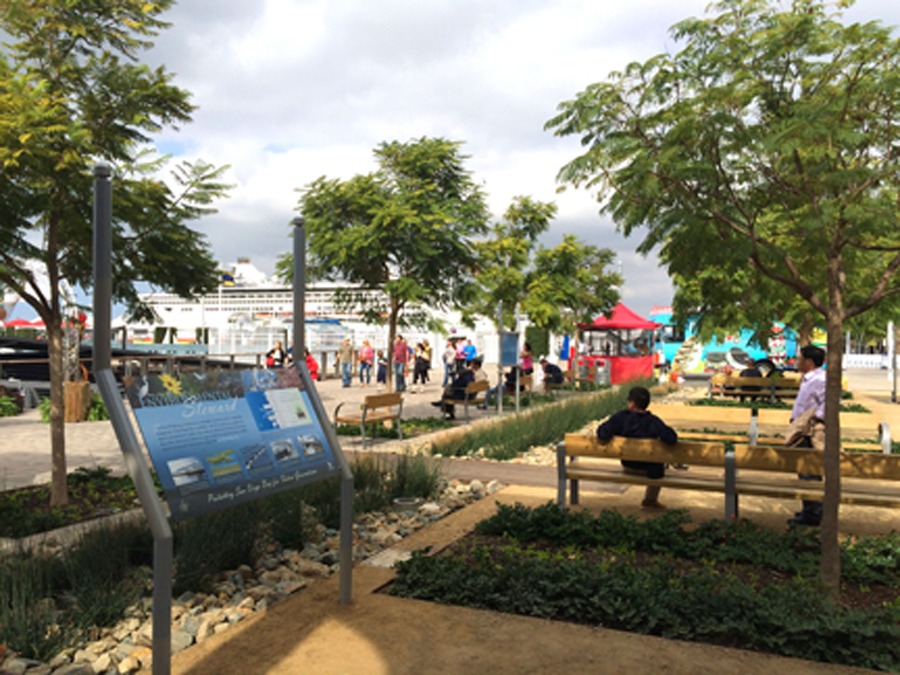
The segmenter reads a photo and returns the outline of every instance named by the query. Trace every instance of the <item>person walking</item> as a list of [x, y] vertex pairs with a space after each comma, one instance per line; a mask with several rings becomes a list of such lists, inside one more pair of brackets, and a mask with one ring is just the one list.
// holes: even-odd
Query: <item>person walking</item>
[[266, 353], [266, 366], [279, 368], [284, 365], [286, 354], [283, 348], [281, 341], [276, 341], [275, 346]]
[[393, 364], [395, 380], [395, 392], [403, 392], [406, 388], [406, 379], [405, 379], [407, 364], [409, 356], [409, 350], [407, 342], [403, 339], [402, 335], [397, 335], [393, 349]]
[[377, 352], [377, 368], [376, 381], [378, 386], [378, 390], [383, 391], [386, 385], [388, 361], [383, 350], [379, 349]]
[[444, 375], [442, 383], [442, 387], [446, 387], [450, 383], [455, 366], [456, 360], [456, 348], [453, 343], [453, 341], [448, 339], [443, 355]]
[[415, 387], [418, 383], [420, 394], [424, 389], [424, 385], [427, 379], [427, 373], [428, 365], [425, 348], [423, 343], [417, 343], [414, 353], [414, 367], [413, 390], [415, 392]]
[[358, 355], [359, 367], [359, 375], [360, 387], [370, 387], [371, 374], [374, 357], [374, 351], [370, 344], [369, 340], [365, 339]]
[[526, 375], [533, 374], [534, 370], [534, 357], [532, 348], [528, 342], [525, 342], [522, 350], [519, 356], [521, 363], [522, 373]]
[[349, 337], [345, 337], [338, 351], [338, 362], [341, 368], [342, 384], [344, 388], [350, 387], [352, 379], [352, 371], [354, 350]]
[[[798, 433], [789, 433], [785, 446], [813, 448], [824, 451], [824, 424], [826, 381], [826, 372], [822, 367], [825, 360], [825, 350], [808, 344], [801, 349], [797, 367], [802, 376], [800, 385], [791, 414], [791, 429], [798, 428]], [[788, 520], [789, 525], [819, 526], [822, 518], [822, 501], [803, 500], [801, 510]], [[806, 474], [797, 474], [801, 480], [823, 481], [822, 475]]]

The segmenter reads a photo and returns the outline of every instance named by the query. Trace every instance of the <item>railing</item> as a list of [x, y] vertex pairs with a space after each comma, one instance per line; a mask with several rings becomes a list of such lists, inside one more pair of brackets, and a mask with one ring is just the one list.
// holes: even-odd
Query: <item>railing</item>
[[889, 369], [889, 359], [888, 355], [878, 354], [843, 354], [843, 368], [882, 369]]

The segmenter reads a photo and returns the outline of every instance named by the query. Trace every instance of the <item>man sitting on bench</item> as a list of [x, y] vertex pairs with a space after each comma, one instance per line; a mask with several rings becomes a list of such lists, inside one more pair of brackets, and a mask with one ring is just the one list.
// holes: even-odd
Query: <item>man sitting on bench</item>
[[[650, 401], [650, 393], [645, 387], [633, 387], [627, 396], [627, 408], [615, 413], [605, 422], [598, 427], [597, 436], [602, 441], [606, 441], [615, 436], [658, 439], [669, 445], [677, 443], [677, 433], [659, 418], [647, 411]], [[661, 463], [621, 460], [626, 472], [644, 475], [651, 479], [659, 479], [665, 475], [665, 464]], [[641, 506], [648, 509], [665, 510], [666, 506], [658, 501], [660, 486], [647, 486]]]
[[560, 385], [564, 383], [564, 372], [556, 365], [549, 362], [545, 356], [542, 356], [540, 360], [540, 365], [543, 370], [544, 376], [543, 380], [545, 393], [550, 393], [553, 384]]
[[469, 383], [487, 380], [487, 375], [481, 368], [481, 359], [475, 358], [461, 374], [457, 375], [449, 385], [444, 388], [441, 400], [432, 403], [435, 407], [440, 407], [444, 415], [445, 420], [451, 420], [455, 419], [455, 404], [445, 403], [445, 399], [450, 399], [462, 401], [466, 401], [466, 388]]

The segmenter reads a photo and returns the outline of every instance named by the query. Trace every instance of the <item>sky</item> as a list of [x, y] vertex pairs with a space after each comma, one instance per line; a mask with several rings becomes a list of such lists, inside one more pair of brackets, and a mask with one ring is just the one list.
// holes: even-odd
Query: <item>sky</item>
[[[344, 179], [375, 170], [372, 150], [381, 143], [429, 136], [461, 141], [473, 178], [484, 185], [492, 212], [498, 219], [518, 194], [556, 203], [560, 212], [541, 243], [552, 248], [569, 232], [588, 243], [616, 250], [624, 277], [623, 302], [645, 316], [654, 304], [668, 304], [673, 296], [669, 278], [654, 256], [637, 255], [638, 235], [623, 239], [609, 219], [600, 215], [595, 195], [577, 188], [558, 193], [557, 171], [580, 152], [577, 138], [557, 138], [543, 128], [562, 102], [631, 62], [678, 49], [668, 29], [683, 18], [703, 16], [709, 0], [380, 0], [185, 0], [161, 17], [172, 23], [141, 58], [174, 74], [174, 84], [191, 91], [197, 108], [189, 125], [164, 131], [155, 140], [158, 149], [179, 159], [203, 159], [217, 165], [230, 164], [227, 181], [235, 185], [231, 198], [219, 204], [219, 213], [196, 222], [195, 227], [207, 235], [215, 257], [226, 264], [246, 255], [260, 270], [272, 275], [276, 258], [291, 249], [288, 224], [296, 214], [299, 189], [321, 176]], [[900, 25], [900, 1], [862, 0], [844, 15], [851, 21], [879, 19], [888, 25]]]

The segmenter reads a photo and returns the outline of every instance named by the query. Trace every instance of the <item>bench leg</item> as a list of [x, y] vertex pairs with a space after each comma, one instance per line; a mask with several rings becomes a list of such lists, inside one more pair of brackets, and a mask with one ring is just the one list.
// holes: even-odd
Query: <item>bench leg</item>
[[360, 426], [361, 430], [361, 450], [365, 451], [366, 440], [365, 425], [364, 421]]
[[738, 518], [738, 497], [736, 491], [736, 462], [734, 450], [726, 450], [725, 457], [725, 520], [729, 522]]
[[566, 504], [566, 464], [565, 443], [564, 441], [557, 444], [557, 457], [558, 479], [557, 503], [560, 508], [565, 508]]

